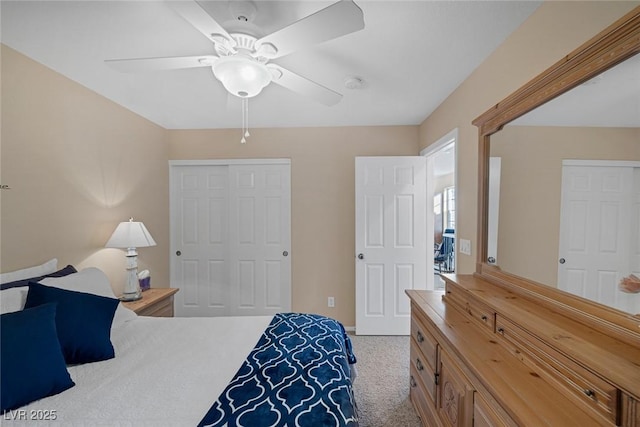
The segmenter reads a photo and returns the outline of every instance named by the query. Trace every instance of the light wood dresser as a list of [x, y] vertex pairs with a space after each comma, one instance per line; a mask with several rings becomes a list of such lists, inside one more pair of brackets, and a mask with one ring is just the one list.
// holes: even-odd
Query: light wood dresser
[[142, 292], [142, 299], [130, 302], [123, 302], [124, 306], [132, 310], [137, 314], [141, 316], [162, 317], [174, 317], [174, 294], [178, 292], [179, 289], [175, 288], [152, 288]]
[[410, 398], [424, 426], [613, 426], [640, 427], [640, 345], [608, 335], [547, 307], [537, 301], [473, 275], [444, 275], [446, 291], [406, 291], [411, 300]]

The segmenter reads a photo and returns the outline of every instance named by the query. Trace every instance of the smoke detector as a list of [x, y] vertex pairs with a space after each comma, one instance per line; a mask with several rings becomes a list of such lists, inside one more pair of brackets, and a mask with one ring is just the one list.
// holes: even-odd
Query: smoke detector
[[239, 0], [233, 0], [229, 2], [229, 9], [233, 18], [236, 20], [243, 22], [253, 22], [256, 14], [256, 7], [253, 1]]
[[366, 85], [366, 81], [361, 77], [355, 76], [347, 76], [344, 80], [344, 87], [350, 90], [357, 90], [362, 89], [367, 86]]

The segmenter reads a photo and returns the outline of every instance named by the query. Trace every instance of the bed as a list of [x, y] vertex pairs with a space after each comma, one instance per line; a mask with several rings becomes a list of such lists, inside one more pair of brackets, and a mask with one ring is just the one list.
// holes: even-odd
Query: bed
[[[13, 372], [6, 371], [16, 354], [42, 353], [42, 349], [30, 348], [48, 341], [47, 336], [24, 340], [14, 346], [7, 344], [13, 319], [34, 312], [41, 317], [53, 316], [66, 370], [73, 386], [63, 377], [63, 391], [2, 412], [2, 425], [31, 425], [37, 420], [39, 425], [98, 426], [358, 426], [352, 386], [355, 359], [348, 336], [339, 322], [319, 315], [291, 313], [257, 317], [169, 318], [141, 317], [115, 302], [107, 277], [98, 269], [90, 268], [59, 277], [49, 277], [45, 274], [23, 283], [13, 281], [13, 286], [0, 292], [2, 308], [2, 388], [5, 396], [5, 381], [19, 372], [20, 388], [23, 379], [32, 376], [30, 369], [41, 364], [40, 358], [25, 362], [22, 356]], [[81, 363], [83, 348], [75, 342], [65, 344], [65, 325], [59, 325], [70, 301], [82, 311], [73, 313], [72, 327], [86, 327], [100, 304], [113, 306], [112, 321], [107, 333], [114, 357]], [[47, 299], [50, 293], [63, 296], [54, 304], [33, 304], [41, 293]], [[98, 331], [93, 331], [89, 345], [104, 340]], [[71, 339], [77, 342], [84, 332], [73, 331]], [[4, 410], [13, 404], [2, 397]], [[87, 357], [102, 358], [89, 352]], [[24, 344], [28, 350], [17, 351]], [[110, 350], [108, 345], [97, 352]], [[67, 347], [76, 345], [71, 353]]]

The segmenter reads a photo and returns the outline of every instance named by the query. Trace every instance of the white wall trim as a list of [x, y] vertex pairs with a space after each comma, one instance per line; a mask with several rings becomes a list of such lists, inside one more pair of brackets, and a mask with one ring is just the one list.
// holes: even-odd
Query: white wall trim
[[640, 167], [640, 161], [628, 161], [606, 160], [582, 160], [566, 159], [562, 161], [562, 166], [584, 166], [607, 167], [629, 167], [636, 168]]
[[[457, 142], [458, 138], [458, 128], [455, 128], [432, 144], [420, 151], [420, 156], [428, 156], [440, 150], [445, 147], [450, 143]], [[457, 148], [456, 150], [456, 169], [457, 167]]]
[[253, 158], [249, 159], [223, 159], [179, 160], [169, 160], [169, 166], [200, 166], [223, 165], [232, 165], [243, 164], [247, 165], [260, 164], [264, 165], [267, 164], [291, 164], [291, 159], [283, 158], [270, 158], [260, 159]]
[[[440, 138], [434, 143], [420, 151], [420, 155], [426, 157], [427, 161], [427, 221], [432, 223], [427, 225], [428, 234], [426, 237], [427, 243], [431, 248], [434, 245], [433, 226], [434, 217], [433, 212], [433, 207], [434, 187], [433, 182], [435, 178], [434, 169], [434, 159], [433, 155], [452, 144], [454, 145], [454, 188], [456, 189], [455, 234], [454, 246], [455, 258], [455, 271], [458, 271], [458, 252], [457, 250], [459, 238], [459, 225], [458, 221], [459, 213], [459, 195], [457, 190], [458, 174], [458, 128], [455, 128]], [[429, 258], [427, 264], [429, 271], [433, 271], [433, 258]], [[427, 289], [434, 289], [433, 279], [429, 277]]]

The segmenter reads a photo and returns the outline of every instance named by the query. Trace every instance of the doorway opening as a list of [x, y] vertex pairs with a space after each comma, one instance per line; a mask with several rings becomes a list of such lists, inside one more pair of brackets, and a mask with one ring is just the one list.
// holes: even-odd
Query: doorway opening
[[441, 273], [454, 273], [456, 269], [456, 220], [457, 216], [456, 203], [456, 177], [457, 153], [456, 146], [458, 135], [458, 130], [454, 129], [430, 146], [421, 151], [420, 155], [425, 156], [427, 160], [427, 223], [433, 225], [432, 230], [427, 237], [427, 247], [433, 247], [433, 259], [434, 289], [444, 289], [444, 282], [440, 276]]

